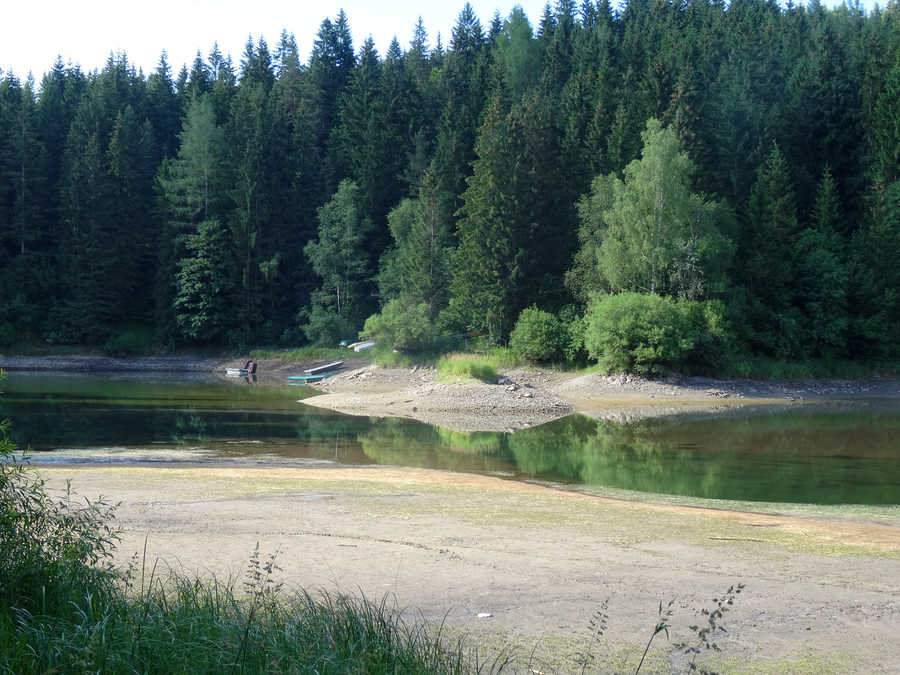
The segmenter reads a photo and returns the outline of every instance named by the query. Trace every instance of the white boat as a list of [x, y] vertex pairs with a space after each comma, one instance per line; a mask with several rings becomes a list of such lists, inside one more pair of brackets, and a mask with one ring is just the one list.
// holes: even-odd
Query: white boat
[[240, 377], [247, 376], [251, 373], [248, 369], [240, 368], [226, 368], [226, 376], [233, 377]]
[[369, 342], [364, 342], [357, 345], [353, 347], [354, 352], [359, 352], [366, 351], [372, 348], [377, 344], [373, 341], [367, 341]]
[[306, 368], [304, 372], [309, 375], [320, 374], [338, 367], [345, 363], [341, 360], [319, 366], [313, 368], [307, 369]]

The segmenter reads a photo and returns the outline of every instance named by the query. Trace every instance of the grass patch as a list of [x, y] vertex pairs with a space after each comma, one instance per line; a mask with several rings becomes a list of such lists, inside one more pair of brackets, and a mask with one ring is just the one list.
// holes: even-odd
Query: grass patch
[[458, 353], [444, 355], [438, 362], [437, 366], [440, 376], [444, 379], [452, 379], [456, 378], [467, 379], [473, 379], [496, 384], [498, 377], [496, 364], [487, 358], [475, 355]]
[[127, 591], [136, 574], [127, 578], [110, 593], [71, 598], [72, 613], [67, 617], [19, 611], [0, 617], [0, 670], [17, 673], [69, 672], [220, 673], [324, 672], [341, 673], [465, 673], [492, 669], [471, 660], [462, 640], [446, 648], [439, 628], [432, 633], [423, 623], [407, 624], [392, 606], [342, 595], [285, 594], [272, 578], [274, 559], [262, 563], [256, 554], [251, 558], [242, 589], [233, 584], [186, 577], [170, 571], [163, 579], [144, 569], [150, 582]]
[[366, 353], [378, 366], [385, 367], [409, 367], [414, 365], [429, 366], [435, 365], [441, 357], [442, 352], [438, 350], [412, 353], [408, 353], [392, 349], [386, 346], [378, 345]]
[[437, 368], [443, 379], [474, 379], [496, 384], [499, 370], [520, 366], [524, 363], [511, 349], [504, 347], [490, 347], [466, 352], [449, 353], [441, 356], [437, 363]]

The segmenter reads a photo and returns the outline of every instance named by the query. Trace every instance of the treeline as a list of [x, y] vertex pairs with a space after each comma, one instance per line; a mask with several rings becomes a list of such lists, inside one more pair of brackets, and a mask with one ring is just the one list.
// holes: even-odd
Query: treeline
[[670, 2], [633, 0], [614, 10], [606, 0], [560, 0], [533, 25], [519, 8], [483, 25], [468, 4], [462, 9], [448, 45], [431, 44], [420, 19], [407, 49], [395, 39], [381, 56], [370, 39], [355, 49], [345, 13], [322, 22], [310, 57], [303, 61], [292, 34], [284, 32], [275, 48], [250, 38], [237, 65], [216, 48], [174, 76], [164, 54], [153, 74], [138, 73], [124, 54], [112, 56], [100, 72], [86, 73], [59, 60], [38, 85], [6, 72], [0, 86], [0, 343], [122, 344], [142, 334], [159, 346], [333, 343], [366, 330], [407, 350], [426, 347], [441, 336], [468, 331], [502, 344], [512, 334], [524, 352], [551, 342], [550, 359], [590, 357], [626, 367], [707, 366], [741, 353], [784, 359], [894, 359], [900, 354], [900, 27], [897, 4], [867, 14], [858, 7], [786, 6], [764, 0]]

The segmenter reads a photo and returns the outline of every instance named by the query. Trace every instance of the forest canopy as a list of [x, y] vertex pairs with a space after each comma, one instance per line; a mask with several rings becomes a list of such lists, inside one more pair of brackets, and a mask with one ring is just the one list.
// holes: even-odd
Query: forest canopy
[[[327, 343], [356, 336], [365, 326], [399, 347], [421, 349], [442, 336], [472, 333], [504, 345], [524, 317], [516, 341], [536, 354], [564, 353], [632, 367], [656, 348], [670, 367], [701, 368], [741, 354], [778, 359], [889, 360], [900, 353], [900, 4], [866, 12], [858, 6], [780, 5], [770, 0], [627, 1], [614, 10], [607, 0], [559, 0], [531, 19], [520, 9], [482, 21], [466, 3], [446, 45], [431, 41], [420, 19], [405, 47], [396, 40], [380, 55], [371, 39], [354, 46], [346, 13], [322, 20], [311, 54], [304, 58], [289, 31], [272, 48], [262, 39], [248, 41], [237, 64], [215, 47], [175, 74], [163, 53], [153, 73], [138, 72], [123, 52], [112, 56], [101, 70], [88, 73], [59, 59], [39, 82], [0, 72], [0, 347], [33, 344], [123, 346], [132, 339], [161, 348]], [[545, 351], [532, 336], [567, 335]]]

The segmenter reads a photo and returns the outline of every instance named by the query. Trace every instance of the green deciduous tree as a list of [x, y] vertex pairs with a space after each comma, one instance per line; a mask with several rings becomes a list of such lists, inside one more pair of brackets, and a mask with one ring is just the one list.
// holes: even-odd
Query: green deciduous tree
[[343, 181], [332, 198], [318, 210], [318, 237], [306, 244], [304, 250], [313, 270], [321, 279], [321, 285], [313, 294], [305, 330], [310, 341], [322, 344], [335, 344], [340, 338], [359, 331], [365, 317], [371, 313], [372, 302], [369, 284], [369, 268], [366, 241], [373, 224], [365, 217], [360, 189], [350, 181]]
[[597, 291], [621, 292], [628, 291], [697, 299], [723, 290], [725, 274], [731, 253], [731, 244], [718, 227], [728, 220], [727, 208], [690, 191], [695, 169], [674, 131], [651, 119], [643, 135], [644, 145], [642, 157], [626, 166], [624, 181], [611, 174], [599, 177], [593, 183], [591, 192], [579, 204], [581, 250], [568, 277], [570, 286], [582, 299]]
[[379, 280], [380, 293], [383, 303], [396, 298], [406, 305], [426, 304], [429, 319], [434, 319], [436, 315], [447, 304], [453, 252], [449, 206], [450, 200], [449, 195], [439, 193], [432, 174], [428, 173], [417, 200], [405, 199], [388, 215], [388, 224], [394, 243], [382, 258]]

